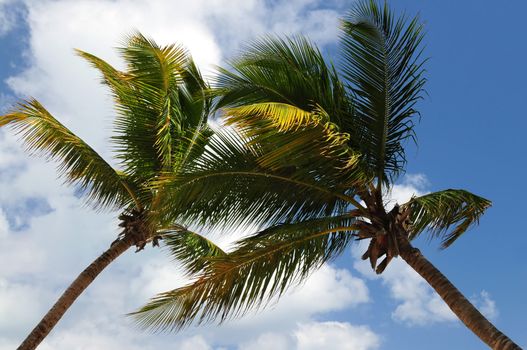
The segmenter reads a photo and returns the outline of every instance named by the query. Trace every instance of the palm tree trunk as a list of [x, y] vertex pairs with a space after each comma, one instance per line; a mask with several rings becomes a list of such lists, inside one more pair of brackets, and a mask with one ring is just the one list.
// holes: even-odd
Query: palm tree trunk
[[399, 252], [401, 257], [420, 275], [426, 280], [439, 295], [462, 322], [475, 334], [492, 349], [499, 350], [521, 350], [521, 348], [499, 330], [475, 308], [453, 284], [432, 264], [422, 255], [418, 249], [414, 248], [406, 238], [399, 237]]
[[31, 332], [16, 350], [32, 350], [36, 348], [49, 333], [62, 317], [67, 310], [80, 295], [107, 266], [114, 260], [134, 244], [133, 238], [126, 236], [117, 241], [107, 250], [89, 265], [70, 285], [53, 306]]

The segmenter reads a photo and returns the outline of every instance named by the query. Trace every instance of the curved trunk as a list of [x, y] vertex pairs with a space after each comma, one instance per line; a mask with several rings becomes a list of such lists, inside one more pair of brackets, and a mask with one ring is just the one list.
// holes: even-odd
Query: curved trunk
[[448, 306], [465, 325], [484, 342], [493, 349], [498, 350], [513, 350], [521, 348], [499, 330], [475, 308], [451, 282], [432, 264], [422, 255], [418, 249], [412, 247], [408, 240], [404, 238], [398, 240], [400, 250], [399, 251], [400, 255], [417, 273], [423, 277], [445, 302]]
[[62, 317], [67, 310], [80, 295], [107, 266], [120, 255], [134, 244], [133, 239], [126, 236], [117, 241], [107, 250], [89, 265], [70, 285], [53, 306], [31, 332], [16, 350], [31, 350], [36, 348], [49, 333]]

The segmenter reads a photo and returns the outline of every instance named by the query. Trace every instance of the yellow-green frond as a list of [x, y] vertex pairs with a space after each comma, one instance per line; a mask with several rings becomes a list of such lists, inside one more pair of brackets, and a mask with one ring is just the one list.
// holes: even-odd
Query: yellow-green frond
[[126, 64], [126, 69], [121, 72], [103, 60], [93, 55], [78, 50], [79, 55], [100, 71], [103, 77], [103, 83], [109, 86], [112, 91], [118, 116], [115, 121], [115, 135], [112, 140], [116, 146], [117, 155], [126, 173], [140, 177], [146, 181], [157, 176], [162, 172], [170, 172], [179, 167], [179, 163], [187, 158], [188, 148], [197, 132], [205, 126], [210, 104], [203, 91], [207, 86], [187, 51], [182, 46], [176, 45], [161, 46], [139, 33], [135, 33], [127, 38], [124, 46], [118, 49]]
[[272, 145], [264, 149], [261, 164], [266, 167], [272, 167], [276, 160], [285, 160], [291, 164], [292, 159], [300, 155], [306, 160], [311, 156], [316, 155], [325, 161], [329, 159], [339, 160], [340, 165], [333, 170], [339, 171], [353, 168], [358, 162], [360, 155], [349, 148], [348, 143], [350, 135], [346, 133], [342, 133], [337, 125], [329, 121], [329, 115], [319, 106], [315, 106], [312, 111], [306, 111], [291, 104], [270, 102], [262, 102], [243, 106], [233, 107], [225, 109], [227, 125], [234, 125], [247, 137], [252, 144], [257, 144], [265, 148], [265, 145]]
[[36, 100], [30, 100], [21, 104], [12, 112], [0, 117], [0, 127], [7, 125], [13, 128], [21, 137], [30, 152], [43, 153], [50, 159], [57, 161], [59, 165], [59, 173], [65, 177], [67, 182], [77, 184], [88, 196], [88, 202], [96, 208], [115, 207], [121, 207], [131, 204], [135, 201], [138, 206], [137, 198], [131, 188], [126, 182], [130, 181], [121, 176], [96, 152], [82, 140], [58, 121]]
[[229, 108], [225, 108], [225, 112], [227, 116], [227, 124], [239, 124], [242, 128], [246, 119], [254, 116], [270, 120], [279, 131], [295, 131], [302, 127], [318, 125], [322, 123], [328, 123], [328, 120], [323, 120], [321, 115], [306, 111], [290, 104], [273, 102], [262, 102], [253, 104]]

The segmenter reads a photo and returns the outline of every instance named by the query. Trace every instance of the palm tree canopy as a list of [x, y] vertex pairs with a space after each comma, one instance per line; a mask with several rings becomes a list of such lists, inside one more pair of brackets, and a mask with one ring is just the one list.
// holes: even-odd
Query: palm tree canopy
[[115, 147], [115, 156], [119, 161], [119, 169], [114, 169], [97, 153], [50, 114], [40, 103], [33, 99], [20, 104], [15, 110], [1, 117], [0, 126], [10, 125], [18, 132], [30, 151], [39, 151], [59, 163], [59, 169], [69, 182], [80, 184], [87, 194], [89, 203], [97, 207], [125, 207], [135, 200], [135, 204], [142, 207], [151, 205], [153, 194], [148, 184], [163, 174], [177, 171], [184, 162], [194, 157], [193, 146], [211, 134], [205, 122], [209, 113], [210, 102], [202, 96], [207, 86], [189, 54], [180, 46], [175, 45], [161, 46], [137, 32], [126, 39], [126, 43], [119, 51], [126, 64], [126, 71], [120, 71], [96, 56], [77, 49], [78, 54], [101, 72], [104, 84], [110, 87], [114, 98], [117, 115], [115, 122], [115, 134], [111, 139]]
[[[0, 117], [0, 127], [9, 126], [16, 131], [30, 152], [41, 154], [58, 163], [59, 173], [71, 184], [82, 190], [88, 204], [98, 209], [122, 210], [121, 218], [123, 227], [139, 218], [147, 223], [149, 235], [148, 240], [165, 234], [169, 237], [177, 232], [186, 237], [176, 256], [186, 266], [190, 256], [214, 252], [204, 251], [200, 235], [187, 230], [176, 229], [175, 220], [177, 212], [168, 214], [162, 205], [167, 194], [167, 189], [151, 185], [164, 176], [176, 174], [186, 162], [190, 162], [198, 156], [211, 135], [207, 123], [210, 107], [210, 99], [205, 97], [205, 92], [208, 87], [189, 54], [179, 45], [160, 46], [139, 33], [127, 37], [124, 46], [118, 49], [126, 65], [125, 71], [119, 71], [103, 60], [91, 54], [78, 50], [78, 54], [102, 73], [102, 82], [110, 88], [114, 98], [117, 115], [115, 122], [115, 135], [111, 138], [118, 163], [118, 169], [113, 167], [85, 142], [57, 120], [34, 98], [21, 103], [12, 111]], [[173, 244], [177, 239], [171, 238]]]
[[[397, 251], [397, 246], [388, 232], [391, 224], [404, 222], [410, 240], [427, 232], [429, 237], [442, 239], [445, 248], [477, 221], [491, 202], [464, 190], [447, 190], [413, 198], [390, 212], [386, 210], [383, 196], [404, 169], [406, 160], [404, 146], [408, 139], [414, 139], [414, 120], [419, 115], [415, 105], [422, 96], [425, 82], [421, 44], [424, 29], [418, 18], [394, 17], [389, 8], [372, 1], [359, 1], [341, 23], [341, 60], [338, 68], [326, 61], [315, 45], [305, 38], [265, 38], [246, 47], [244, 52], [230, 63], [230, 67], [221, 69], [214, 88], [217, 97], [215, 107], [223, 111], [224, 120], [233, 130], [216, 134], [201, 155], [179, 174], [162, 182], [173, 188], [170, 205], [181, 210], [183, 216], [210, 227], [250, 223], [262, 225], [263, 229], [238, 243], [235, 249], [227, 254], [217, 254], [195, 264], [196, 279], [187, 286], [158, 295], [133, 315], [140, 325], [147, 328], [177, 330], [194, 322], [221, 321], [258, 307], [283, 294], [289, 286], [302, 280], [322, 264], [340, 254], [354, 239], [370, 239], [372, 243], [366, 255], [380, 274]], [[377, 258], [384, 254], [388, 256], [377, 268]], [[182, 198], [199, 204], [195, 208]]]
[[176, 171], [187, 160], [198, 133], [206, 131], [206, 120], [209, 110], [208, 100], [203, 97], [203, 91], [207, 86], [191, 58], [181, 46], [171, 45], [161, 47], [138, 33], [127, 40], [127, 45], [119, 50], [127, 66], [126, 72], [120, 72], [102, 60], [90, 54], [78, 50], [79, 55], [87, 60], [103, 74], [103, 83], [110, 87], [113, 94], [118, 115], [115, 122], [116, 135], [112, 139], [115, 146], [116, 156], [125, 173], [137, 177], [142, 183], [151, 181], [163, 173]]
[[[342, 22], [342, 62], [340, 70], [325, 60], [319, 49], [306, 38], [298, 37], [285, 39], [268, 37], [249, 45], [239, 57], [231, 61], [229, 69], [221, 68], [214, 89], [217, 99], [215, 108], [223, 108], [226, 124], [234, 127], [251, 150], [259, 169], [251, 168], [253, 172], [286, 174], [290, 178], [308, 178], [321, 186], [345, 193], [355, 207], [361, 207], [353, 198], [362, 184], [377, 182], [378, 193], [382, 193], [380, 185], [396, 178], [403, 169], [405, 159], [403, 142], [413, 136], [413, 120], [418, 113], [413, 107], [421, 97], [425, 80], [420, 48], [423, 30], [417, 18], [407, 22], [404, 17], [394, 19], [387, 6], [382, 8], [373, 2], [360, 2]], [[219, 184], [222, 169], [213, 169], [214, 164], [224, 164], [223, 159], [215, 152], [208, 155], [220, 161], [207, 164], [197, 164], [190, 172], [198, 177], [173, 182], [185, 192], [199, 193], [210, 203], [211, 211], [200, 212], [204, 206], [185, 208], [192, 219], [206, 218], [208, 224], [240, 223], [235, 219], [242, 216], [246, 221], [270, 224], [305, 218], [313, 213], [340, 214], [329, 202], [310, 212], [300, 212], [287, 205], [276, 207], [264, 200], [254, 203], [256, 192], [248, 191], [238, 194], [236, 201], [246, 201], [235, 210], [220, 210], [214, 198], [220, 200], [232, 193], [231, 173], [222, 177], [229, 183]], [[282, 187], [289, 183], [268, 177], [265, 188]], [[209, 198], [210, 181], [215, 181], [214, 191]], [[296, 205], [307, 208], [301, 200], [297, 200]], [[263, 213], [272, 213], [273, 222]], [[206, 170], [206, 178], [197, 174]], [[237, 176], [239, 182], [246, 181]], [[228, 204], [222, 208], [233, 208]]]

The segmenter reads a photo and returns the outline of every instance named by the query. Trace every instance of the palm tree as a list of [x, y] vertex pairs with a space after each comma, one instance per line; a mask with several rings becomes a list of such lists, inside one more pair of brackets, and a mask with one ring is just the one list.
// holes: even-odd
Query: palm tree
[[423, 27], [418, 18], [395, 17], [387, 6], [371, 1], [358, 2], [341, 24], [341, 62], [339, 69], [325, 61], [319, 50], [306, 39], [300, 37], [285, 39], [269, 37], [249, 45], [241, 56], [231, 62], [231, 69], [221, 69], [216, 82], [217, 107], [223, 108], [225, 123], [231, 127], [230, 131], [218, 132], [202, 155], [193, 162], [176, 178], [166, 178], [163, 184], [174, 188], [177, 195], [167, 205], [190, 220], [203, 220], [203, 225], [231, 227], [249, 223], [261, 225], [262, 231], [239, 241], [232, 252], [199, 260], [195, 280], [186, 286], [158, 295], [133, 315], [140, 326], [160, 330], [177, 330], [194, 322], [220, 321], [243, 314], [250, 309], [260, 307], [282, 295], [288, 287], [303, 280], [314, 270], [340, 254], [353, 240], [369, 240], [369, 245], [362, 258], [380, 275], [392, 259], [399, 256], [429, 283], [464, 324], [493, 349], [520, 349], [516, 344], [492, 325], [437, 268], [428, 261], [410, 242], [422, 234], [442, 241], [442, 247], [447, 248], [474, 224], [491, 204], [488, 200], [461, 189], [449, 189], [414, 198], [388, 211], [384, 199], [406, 164], [404, 143], [414, 138], [414, 121], [417, 115], [416, 104], [422, 96], [425, 82], [421, 44], [423, 37]]
[[161, 238], [171, 242], [173, 247], [177, 240], [181, 245], [173, 249], [172, 254], [185, 265], [201, 254], [221, 253], [220, 249], [203, 237], [177, 224], [161, 205], [168, 191], [161, 186], [152, 186], [160, 177], [177, 173], [183, 165], [198, 155], [200, 142], [205, 142], [212, 132], [206, 124], [211, 102], [202, 95], [207, 86], [189, 54], [181, 46], [171, 45], [162, 47], [138, 33], [129, 37], [120, 52], [128, 66], [125, 72], [118, 71], [101, 59], [82, 51], [76, 52], [102, 73], [103, 83], [111, 89], [115, 102], [118, 115], [115, 122], [115, 135], [112, 139], [120, 171], [109, 164], [87, 144], [58, 121], [37, 101], [33, 99], [20, 103], [16, 109], [0, 118], [0, 126], [9, 125], [20, 135], [28, 149], [45, 155], [58, 162], [60, 172], [69, 183], [80, 189], [89, 204], [98, 209], [119, 210], [120, 227], [124, 229], [106, 251], [96, 259], [79, 275], [22, 343], [18, 349], [35, 349], [48, 334], [72, 304], [89, 285], [114, 259], [133, 246], [141, 251], [149, 241], [156, 246]]

